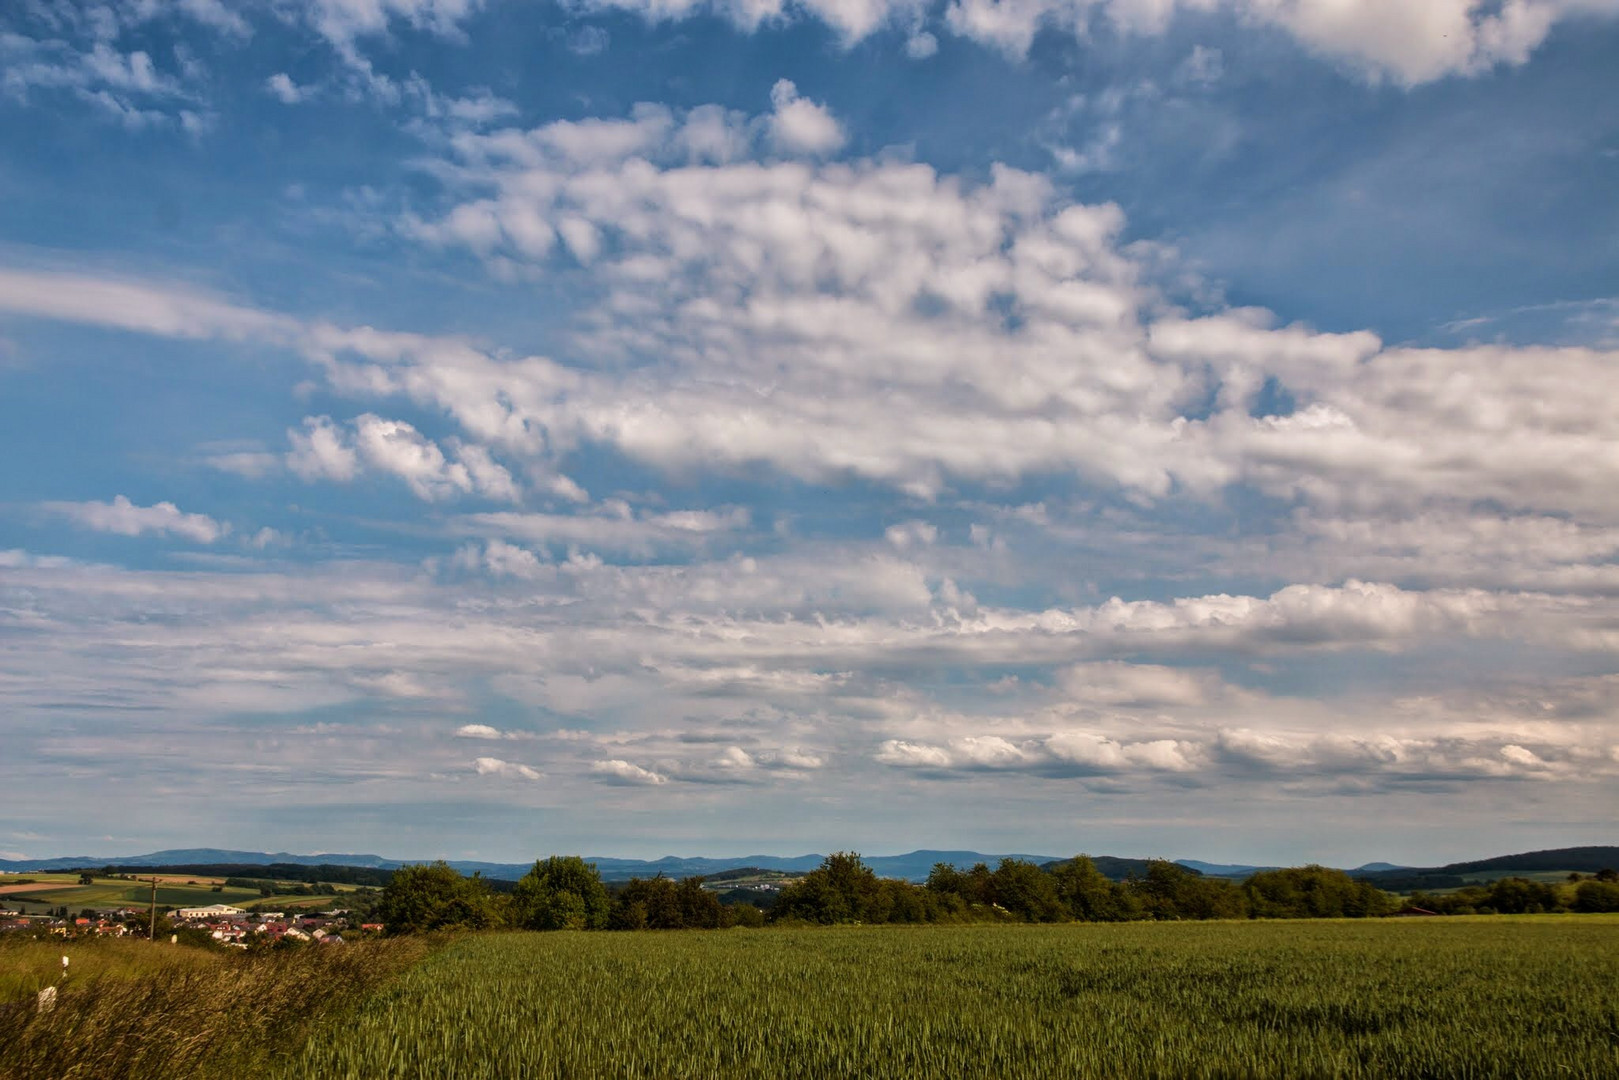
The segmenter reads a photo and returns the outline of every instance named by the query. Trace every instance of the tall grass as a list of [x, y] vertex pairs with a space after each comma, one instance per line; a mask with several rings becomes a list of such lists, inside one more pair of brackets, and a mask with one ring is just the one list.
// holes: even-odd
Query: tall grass
[[[417, 939], [273, 950], [261, 954], [219, 953], [148, 942], [0, 942], [0, 986], [8, 991], [0, 998], [0, 1079], [14, 1080], [137, 1080], [262, 1074], [280, 1056], [297, 1048], [322, 1017], [359, 1000], [430, 950], [428, 941]], [[34, 994], [42, 984], [54, 983], [63, 952], [73, 957], [69, 977], [60, 983], [55, 1007], [43, 1012], [35, 1007]]]
[[617, 934], [505, 934], [467, 938], [408, 973], [335, 1030], [316, 1035], [280, 1074], [288, 1080], [371, 1080], [375, 1078], [792, 1077], [1401, 1077], [1448, 1078], [1619, 1077], [1619, 918], [1486, 919], [830, 929]]

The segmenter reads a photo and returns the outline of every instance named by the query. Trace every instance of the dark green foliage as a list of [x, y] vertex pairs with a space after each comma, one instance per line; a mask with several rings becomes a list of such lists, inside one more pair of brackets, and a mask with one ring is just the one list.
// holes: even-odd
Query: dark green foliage
[[1256, 918], [1353, 918], [1377, 916], [1389, 913], [1395, 906], [1392, 898], [1368, 882], [1355, 880], [1343, 871], [1311, 865], [1305, 867], [1256, 872], [1243, 882], [1242, 890], [1246, 896], [1250, 916]]
[[537, 930], [580, 929], [604, 929], [608, 925], [610, 910], [608, 894], [595, 867], [577, 856], [552, 856], [535, 863], [533, 867], [517, 884], [511, 895], [512, 923], [518, 927]]
[[1488, 905], [1500, 914], [1531, 914], [1556, 910], [1560, 907], [1558, 890], [1552, 885], [1523, 878], [1509, 877], [1497, 881], [1490, 887]]
[[996, 904], [1016, 917], [1028, 922], [1053, 922], [1066, 919], [1069, 913], [1059, 898], [1055, 878], [1032, 863], [1006, 857], [992, 874], [992, 886]]
[[967, 908], [977, 907], [1026, 922], [1048, 922], [1064, 920], [1069, 917], [1069, 911], [1060, 897], [1057, 880], [1051, 873], [1030, 862], [1005, 858], [993, 872], [980, 862], [964, 873], [945, 863], [935, 864], [926, 884], [927, 890], [939, 895], [959, 898]]
[[1619, 912], [1619, 883], [1598, 880], [1581, 882], [1575, 890], [1574, 911], [1587, 913]]
[[396, 871], [373, 907], [373, 916], [383, 923], [390, 936], [449, 928], [485, 929], [502, 925], [500, 905], [480, 876], [464, 877], [440, 860], [432, 864], [407, 865]]
[[1144, 911], [1140, 900], [1126, 884], [1112, 880], [1103, 874], [1090, 857], [1082, 855], [1053, 866], [1052, 871], [1059, 898], [1066, 907], [1070, 916], [1076, 920], [1106, 922], [1125, 921], [1143, 917]]
[[705, 889], [703, 877], [689, 877], [678, 882], [660, 876], [650, 879], [633, 879], [614, 895], [609, 922], [613, 929], [712, 929], [729, 925], [727, 913], [716, 894]]
[[769, 919], [828, 924], [839, 923], [931, 923], [959, 918], [966, 906], [961, 899], [895, 879], [881, 879], [854, 853], [840, 852], [826, 858], [820, 867], [783, 889], [769, 913]]
[[1474, 885], [1445, 894], [1413, 893], [1411, 903], [1415, 906], [1446, 915], [1493, 914], [1532, 914], [1563, 910], [1559, 891], [1555, 886], [1522, 878], [1507, 877], [1488, 885]]
[[857, 853], [838, 852], [828, 856], [818, 868], [784, 889], [772, 909], [773, 917], [828, 924], [835, 923], [881, 921], [871, 919], [880, 890], [879, 880], [871, 869], [865, 865]]
[[1168, 860], [1151, 860], [1146, 875], [1129, 883], [1132, 890], [1140, 900], [1147, 917], [1160, 920], [1187, 919], [1199, 920], [1244, 918], [1248, 915], [1246, 898], [1239, 887], [1223, 879], [1202, 877]]

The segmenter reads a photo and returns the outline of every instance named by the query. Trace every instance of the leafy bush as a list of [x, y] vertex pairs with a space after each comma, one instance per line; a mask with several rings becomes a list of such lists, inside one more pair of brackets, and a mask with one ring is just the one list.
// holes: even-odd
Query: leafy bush
[[396, 871], [373, 907], [373, 916], [383, 923], [390, 936], [443, 929], [486, 929], [500, 926], [504, 920], [500, 903], [480, 876], [464, 877], [441, 861], [432, 864], [408, 865]]

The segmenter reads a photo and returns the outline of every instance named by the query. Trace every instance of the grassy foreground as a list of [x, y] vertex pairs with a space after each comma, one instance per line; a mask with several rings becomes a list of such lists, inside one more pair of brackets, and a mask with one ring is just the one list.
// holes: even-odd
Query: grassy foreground
[[[140, 1080], [262, 1076], [273, 1069], [277, 1058], [294, 1052], [321, 1020], [354, 1005], [428, 952], [432, 944], [423, 938], [249, 953], [238, 951], [209, 951], [146, 941], [94, 939], [36, 941], [0, 938], [0, 1080]], [[42, 1013], [35, 1006], [35, 994], [46, 986], [57, 986], [55, 1007]], [[68, 979], [58, 981], [64, 953], [72, 958]]]
[[504, 934], [466, 938], [414, 968], [333, 1029], [317, 1033], [281, 1073], [287, 1079], [634, 1077], [1447, 1077], [1619, 1077], [1619, 918], [1555, 916], [1477, 919], [829, 929], [695, 932]]

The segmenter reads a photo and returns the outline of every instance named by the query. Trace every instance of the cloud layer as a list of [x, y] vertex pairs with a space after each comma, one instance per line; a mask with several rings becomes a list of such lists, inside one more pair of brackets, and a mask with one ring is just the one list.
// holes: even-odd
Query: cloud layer
[[[1121, 851], [1229, 829], [1227, 848], [1299, 831], [1374, 844], [1425, 829], [1444, 844], [1472, 822], [1543, 847], [1607, 830], [1601, 797], [1619, 772], [1619, 463], [1611, 333], [1492, 337], [1499, 322], [1432, 312], [1445, 329], [1409, 340], [1376, 314], [1345, 316], [1227, 274], [1200, 216], [1304, 188], [1400, 125], [1490, 115], [1489, 148], [1528, 126], [1500, 103], [1521, 89], [1528, 109], [1563, 92], [1531, 55], [1617, 13], [1607, 0], [1407, 3], [1245, 0], [587, 2], [534, 48], [560, 74], [542, 87], [489, 49], [489, 30], [540, 18], [497, 0], [311, 0], [248, 8], [187, 4], [51, 4], [0, 14], [0, 118], [96, 143], [93, 170], [75, 155], [18, 157], [17, 246], [0, 252], [0, 435], [15, 474], [0, 516], [0, 782], [38, 836], [63, 785], [96, 786], [127, 821], [189, 821], [247, 784], [275, 820], [350, 821], [388, 854], [539, 844], [656, 855], [723, 835], [745, 851], [853, 843]], [[1557, 129], [1511, 198], [1541, 208], [1595, 175], [1608, 145]], [[670, 76], [688, 54], [733, 61], [739, 32], [822, 45], [739, 79]], [[1119, 172], [1156, 137], [1198, 196], [1178, 218], [1153, 200], [1182, 189]], [[1499, 268], [1458, 237], [1431, 256], [1495, 279]], [[1275, 100], [1275, 78], [1312, 85], [1332, 107]], [[1423, 142], [1419, 153], [1475, 181], [1466, 154]], [[1266, 171], [1244, 165], [1274, 140], [1305, 147]], [[958, 99], [1003, 83], [1022, 111]], [[1343, 184], [1342, 202], [1386, 197], [1378, 183]]]

